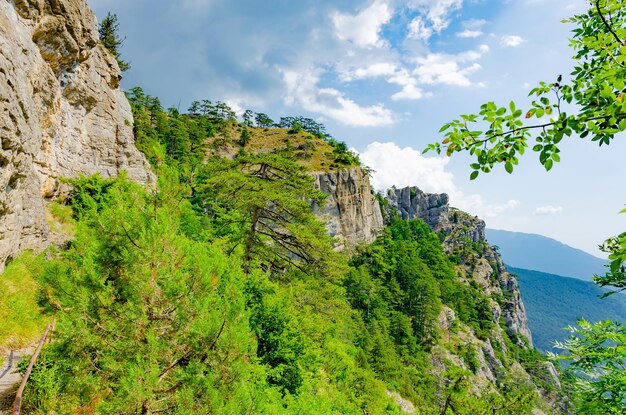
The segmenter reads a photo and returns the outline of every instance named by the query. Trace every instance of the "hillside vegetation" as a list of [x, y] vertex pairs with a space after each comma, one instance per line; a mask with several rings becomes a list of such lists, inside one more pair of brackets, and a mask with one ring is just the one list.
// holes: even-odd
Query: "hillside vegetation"
[[571, 334], [564, 329], [573, 324], [579, 319], [584, 319], [593, 323], [606, 320], [626, 321], [626, 295], [616, 295], [605, 298], [600, 297], [609, 290], [600, 288], [595, 283], [545, 273], [517, 268], [508, 267], [509, 271], [517, 276], [524, 301], [535, 345], [540, 350], [557, 352], [552, 348], [554, 340], [563, 341]]
[[[454, 257], [446, 254], [439, 238], [422, 220], [404, 221], [389, 217], [389, 225], [373, 244], [361, 247], [353, 257], [335, 251], [322, 223], [310, 213], [310, 200], [324, 200], [303, 167], [307, 164], [291, 147], [280, 147], [252, 153], [245, 144], [228, 158], [212, 154], [214, 140], [249, 126], [198, 115], [163, 111], [151, 97], [138, 98], [136, 89], [131, 99], [136, 118], [135, 130], [139, 146], [146, 152], [160, 176], [157, 189], [145, 189], [123, 177], [104, 179], [94, 176], [70, 180], [73, 190], [63, 203], [71, 208], [74, 225], [73, 240], [54, 252], [38, 274], [40, 302], [48, 314], [57, 317], [56, 341], [46, 346], [26, 391], [24, 406], [29, 413], [174, 414], [220, 413], [351, 414], [400, 414], [403, 409], [421, 414], [529, 414], [534, 408], [550, 414], [559, 397], [558, 382], [550, 373], [544, 358], [528, 347], [519, 336], [506, 333], [504, 317], [493, 313], [494, 306], [509, 301], [503, 295], [483, 291], [469, 269], [484, 262], [484, 246], [460, 239]], [[340, 149], [328, 139], [301, 137]], [[326, 162], [349, 154], [336, 151]], [[355, 165], [354, 159], [341, 165]]]

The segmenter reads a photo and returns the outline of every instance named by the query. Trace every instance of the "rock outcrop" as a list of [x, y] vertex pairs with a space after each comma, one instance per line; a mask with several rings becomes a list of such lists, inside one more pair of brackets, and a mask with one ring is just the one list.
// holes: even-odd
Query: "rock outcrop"
[[324, 206], [313, 206], [314, 211], [326, 224], [328, 232], [331, 236], [336, 237], [338, 241], [337, 250], [350, 250], [360, 243], [369, 243], [374, 240], [384, 225], [379, 203], [372, 194], [369, 176], [359, 167], [336, 171], [312, 173], [315, 187], [328, 195]]
[[443, 226], [447, 220], [449, 209], [449, 198], [447, 194], [426, 194], [417, 187], [413, 186], [400, 189], [390, 189], [387, 194], [388, 206], [396, 210], [399, 217], [405, 220], [417, 218], [421, 218], [432, 228]]
[[131, 109], [119, 85], [121, 77], [117, 62], [99, 42], [96, 18], [83, 0], [0, 0], [0, 190], [0, 270], [6, 261], [24, 249], [38, 249], [46, 245], [48, 229], [45, 219], [42, 197], [51, 197], [62, 191], [58, 178], [99, 173], [107, 178], [127, 169], [130, 178], [146, 184], [153, 180], [147, 163], [134, 144]]
[[[504, 299], [502, 304], [492, 303], [492, 311], [494, 316], [503, 318], [509, 333], [521, 336], [532, 346], [532, 339], [524, 306], [516, 279], [507, 272], [498, 253], [485, 240], [485, 223], [481, 219], [450, 207], [448, 203], [449, 197], [445, 194], [426, 194], [416, 187], [407, 187], [400, 189], [391, 188], [387, 195], [387, 209], [390, 214], [396, 213], [404, 220], [422, 218], [433, 230], [443, 236], [443, 244], [446, 252], [456, 256], [464, 267], [469, 280], [479, 284], [486, 293], [495, 294]], [[481, 255], [474, 254], [477, 248]]]

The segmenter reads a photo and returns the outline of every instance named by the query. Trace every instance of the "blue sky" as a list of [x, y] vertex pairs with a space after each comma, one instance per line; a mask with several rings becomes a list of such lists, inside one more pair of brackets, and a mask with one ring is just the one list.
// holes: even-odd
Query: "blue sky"
[[574, 138], [562, 146], [562, 162], [547, 174], [538, 164], [536, 155], [529, 153], [512, 176], [501, 168], [470, 183], [469, 159], [461, 154], [451, 159], [419, 154], [427, 144], [437, 140], [440, 126], [462, 113], [473, 112], [485, 101], [526, 103], [527, 91], [542, 80], [551, 81], [559, 74], [569, 74], [572, 64], [568, 40], [570, 27], [559, 21], [585, 9], [583, 0], [302, 0], [298, 1], [204, 0], [87, 0], [100, 19], [110, 10], [118, 15], [121, 33], [126, 37], [122, 54], [133, 65], [122, 81], [123, 87], [142, 86], [148, 93], [159, 97], [165, 106], [187, 107], [191, 101], [205, 99], [226, 101], [236, 108], [265, 112], [276, 119], [286, 115], [306, 115], [325, 123], [329, 132], [361, 153], [362, 160], [376, 170], [372, 180], [377, 187], [416, 185], [430, 192], [448, 192], [454, 205], [486, 219], [488, 227], [543, 234], [600, 256], [596, 246], [605, 238], [626, 229], [626, 215], [616, 215], [625, 202], [622, 179], [626, 175], [626, 144], [620, 139], [607, 148]]

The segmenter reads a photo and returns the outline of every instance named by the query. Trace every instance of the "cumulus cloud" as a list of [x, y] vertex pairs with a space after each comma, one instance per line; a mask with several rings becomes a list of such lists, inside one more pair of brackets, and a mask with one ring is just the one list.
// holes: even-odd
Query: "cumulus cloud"
[[407, 38], [411, 39], [420, 40], [427, 40], [431, 37], [433, 33], [433, 29], [427, 25], [421, 16], [418, 16], [411, 21], [408, 26], [409, 32]]
[[356, 79], [360, 79], [376, 77], [394, 75], [398, 71], [398, 67], [394, 64], [389, 62], [377, 62], [369, 65], [365, 67], [358, 68], [352, 73], [351, 77]]
[[416, 58], [417, 66], [413, 73], [422, 84], [441, 84], [461, 86], [467, 87], [473, 85], [468, 76], [481, 68], [481, 65], [474, 61], [479, 59], [490, 50], [487, 45], [481, 45], [478, 50], [464, 52], [457, 55], [452, 55], [441, 53], [431, 53], [423, 57]]
[[515, 200], [509, 200], [502, 204], [496, 204], [486, 203], [482, 196], [476, 194], [466, 195], [455, 185], [453, 174], [445, 170], [450, 159], [443, 157], [424, 157], [419, 150], [408, 147], [401, 148], [397, 144], [390, 142], [385, 143], [373, 142], [367, 146], [365, 150], [359, 154], [363, 163], [373, 169], [372, 184], [376, 190], [384, 191], [393, 186], [400, 188], [408, 186], [417, 186], [425, 192], [434, 193], [446, 193], [450, 196], [451, 204], [463, 210], [483, 218], [492, 218], [518, 206], [519, 202]]
[[482, 31], [478, 30], [473, 30], [467, 29], [465, 30], [457, 33], [456, 36], [462, 38], [475, 38], [480, 37], [483, 33]]
[[388, 79], [388, 82], [402, 87], [401, 91], [393, 94], [391, 98], [395, 101], [402, 100], [416, 100], [432, 96], [432, 93], [423, 91], [424, 90], [417, 86], [417, 81], [414, 77], [410, 76], [406, 70], [402, 70], [395, 75]]
[[331, 17], [335, 30], [335, 34], [339, 39], [349, 41], [361, 47], [380, 47], [385, 45], [385, 41], [380, 37], [380, 33], [382, 26], [389, 22], [392, 16], [392, 10], [388, 4], [382, 0], [375, 0], [373, 3], [359, 13], [355, 15], [347, 13], [334, 12]]
[[340, 74], [341, 81], [351, 81], [357, 79], [362, 79], [384, 77], [388, 83], [400, 86], [402, 89], [391, 96], [392, 100], [417, 100], [433, 95], [418, 87], [418, 80], [405, 69], [399, 67], [395, 64], [387, 62], [379, 62], [350, 71], [345, 71]]
[[360, 157], [363, 163], [375, 170], [372, 179], [372, 184], [376, 190], [386, 190], [392, 186], [401, 187], [412, 185], [418, 185], [423, 191], [438, 193], [451, 193], [457, 190], [453, 182], [453, 175], [445, 170], [445, 166], [449, 163], [449, 158], [439, 157], [423, 157], [421, 152], [410, 147], [402, 148], [392, 142], [381, 143], [373, 142], [367, 146], [364, 152], [360, 153]]
[[288, 106], [296, 104], [309, 111], [318, 113], [347, 125], [353, 126], [370, 127], [387, 126], [395, 123], [396, 118], [392, 112], [381, 104], [362, 106], [347, 97], [341, 92], [332, 88], [318, 88], [320, 71], [289, 70], [281, 70], [286, 87], [286, 93], [283, 99]]
[[506, 47], [517, 47], [521, 45], [524, 41], [525, 40], [521, 37], [516, 35], [505, 35], [501, 37], [500, 41], [501, 45], [505, 46]]
[[420, 11], [430, 22], [434, 31], [439, 32], [447, 28], [450, 23], [450, 15], [461, 8], [464, 0], [411, 0], [408, 5]]
[[541, 206], [535, 209], [535, 215], [553, 215], [560, 214], [564, 211], [562, 206], [557, 206], [547, 205], [545, 206]]

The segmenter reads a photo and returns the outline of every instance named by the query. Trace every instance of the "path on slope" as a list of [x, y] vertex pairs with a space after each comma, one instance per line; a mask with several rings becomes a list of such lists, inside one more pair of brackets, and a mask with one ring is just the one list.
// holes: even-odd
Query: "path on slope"
[[11, 350], [8, 354], [4, 363], [0, 369], [0, 415], [10, 414], [17, 389], [22, 378], [21, 374], [17, 373], [17, 365], [23, 357], [32, 354], [34, 350], [33, 347], [26, 348], [15, 350]]

